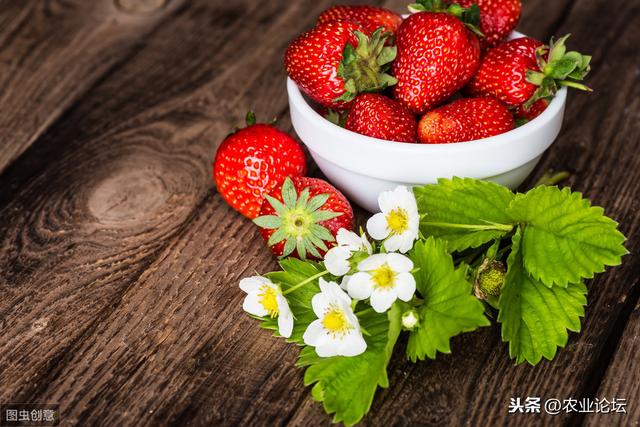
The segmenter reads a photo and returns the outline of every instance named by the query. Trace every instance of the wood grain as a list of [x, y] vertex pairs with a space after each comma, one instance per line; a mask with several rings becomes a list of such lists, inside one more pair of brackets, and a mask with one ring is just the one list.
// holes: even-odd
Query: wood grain
[[[133, 9], [116, 8], [112, 0], [94, 0], [90, 1], [74, 0], [11, 0], [3, 2], [0, 11], [0, 109], [0, 173], [35, 141], [40, 135], [96, 82], [135, 48], [137, 43], [179, 5], [181, 0], [149, 9], [145, 15], [133, 13]], [[133, 5], [140, 4], [142, 0], [128, 1]]]
[[[64, 424], [146, 425], [328, 425], [330, 421], [302, 384], [302, 372], [293, 366], [298, 351], [262, 330], [240, 310], [243, 295], [236, 285], [241, 277], [277, 268], [254, 226], [226, 206], [211, 184], [210, 163], [217, 145], [250, 106], [262, 117], [279, 115], [281, 128], [290, 130], [280, 57], [289, 39], [311, 25], [316, 15], [331, 2], [230, 2], [197, 0], [176, 9], [126, 59], [113, 65], [105, 78], [90, 84], [68, 104], [74, 107], [35, 136], [33, 145], [8, 169], [0, 183], [0, 357], [0, 401], [61, 402]], [[535, 367], [512, 365], [496, 326], [453, 339], [453, 355], [442, 355], [435, 361], [413, 365], [404, 359], [402, 340], [390, 365], [391, 387], [378, 393], [366, 425], [554, 425], [580, 423], [580, 417], [507, 416], [510, 396], [579, 397], [594, 395], [610, 359], [614, 359], [601, 390], [638, 395], [632, 380], [613, 389], [623, 369], [636, 369], [629, 348], [634, 349], [635, 313], [616, 353], [612, 352], [638, 298], [638, 257], [629, 255], [622, 265], [590, 283], [590, 301], [583, 329], [555, 359]], [[526, 3], [522, 32], [542, 38], [571, 31], [570, 46], [594, 54], [594, 71], [588, 82], [597, 89], [592, 95], [571, 94], [564, 130], [537, 170], [532, 180], [549, 168], [572, 170], [571, 185], [607, 208], [607, 213], [620, 221], [632, 253], [638, 253], [640, 155], [636, 155], [640, 138], [637, 40], [640, 12], [633, 2], [531, 0]], [[136, 19], [149, 17], [145, 8], [156, 0], [119, 2]], [[383, 3], [400, 11], [406, 2], [394, 0]]]
[[[637, 356], [640, 352], [640, 305], [636, 305], [619, 344], [615, 351], [611, 365], [607, 369], [606, 374], [594, 397], [611, 401], [615, 399], [624, 399], [626, 403], [626, 413], [616, 413], [586, 414], [585, 426], [598, 426], [606, 424], [629, 425], [638, 425], [640, 421], [640, 374], [640, 362]], [[640, 271], [637, 271], [636, 277], [640, 277]], [[636, 281], [635, 286], [640, 284]]]

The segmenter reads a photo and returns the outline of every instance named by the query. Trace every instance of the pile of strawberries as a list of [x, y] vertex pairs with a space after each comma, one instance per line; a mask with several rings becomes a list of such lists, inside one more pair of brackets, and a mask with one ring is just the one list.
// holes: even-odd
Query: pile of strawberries
[[[292, 41], [285, 54], [284, 65], [289, 76], [328, 119], [354, 132], [385, 140], [412, 143], [450, 143], [481, 139], [512, 130], [518, 120], [531, 120], [543, 111], [561, 85], [587, 90], [580, 82], [588, 72], [590, 57], [566, 50], [564, 37], [547, 45], [528, 37], [503, 41], [517, 25], [521, 10], [521, 0], [420, 0], [409, 7], [412, 14], [406, 19], [387, 9], [369, 6], [333, 6], [321, 14], [315, 27]], [[353, 211], [347, 199], [335, 188], [324, 180], [306, 177], [306, 161], [304, 151], [295, 139], [270, 124], [257, 124], [252, 113], [247, 116], [247, 126], [228, 136], [219, 147], [214, 162], [214, 177], [218, 191], [231, 206], [259, 226], [264, 240], [276, 256], [318, 259], [333, 245], [338, 229], [353, 229]]]
[[387, 9], [370, 6], [334, 6], [322, 13], [313, 29], [299, 36], [289, 45], [284, 58], [285, 69], [290, 77], [326, 117], [352, 131], [372, 137], [400, 142], [447, 143], [476, 140], [506, 132], [540, 114], [561, 86], [590, 90], [579, 82], [589, 71], [590, 56], [566, 50], [566, 36], [547, 45], [530, 37], [504, 41], [518, 23], [521, 11], [521, 0], [420, 0], [408, 7], [412, 13], [407, 19]]

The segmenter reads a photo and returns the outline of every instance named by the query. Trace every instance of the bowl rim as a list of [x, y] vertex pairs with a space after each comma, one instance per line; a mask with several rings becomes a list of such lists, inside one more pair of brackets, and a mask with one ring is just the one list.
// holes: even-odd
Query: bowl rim
[[381, 148], [392, 148], [395, 152], [402, 151], [409, 154], [442, 153], [455, 153], [460, 151], [497, 149], [516, 140], [526, 138], [548, 124], [562, 109], [566, 100], [567, 90], [564, 86], [558, 91], [548, 106], [539, 116], [528, 122], [507, 132], [486, 138], [470, 141], [436, 144], [412, 143], [385, 140], [371, 137], [354, 132], [337, 125], [328, 120], [317, 112], [304, 98], [296, 83], [287, 76], [287, 89], [291, 101], [308, 120], [316, 121], [320, 120], [330, 133], [339, 133], [349, 138], [350, 142], [356, 145], [362, 145], [362, 148], [371, 148], [371, 144], [376, 144]]

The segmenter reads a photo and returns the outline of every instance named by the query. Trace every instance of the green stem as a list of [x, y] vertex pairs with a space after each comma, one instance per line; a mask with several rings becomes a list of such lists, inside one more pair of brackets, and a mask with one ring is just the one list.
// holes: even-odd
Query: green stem
[[374, 312], [373, 308], [372, 307], [368, 307], [368, 308], [362, 310], [355, 313], [356, 316], [360, 316], [368, 314]]
[[583, 84], [578, 83], [566, 80], [565, 80], [557, 82], [561, 85], [574, 88], [585, 91], [592, 92], [593, 90], [587, 86]]
[[283, 295], [286, 295], [292, 292], [313, 281], [329, 273], [326, 269], [325, 271], [319, 273], [306, 279], [301, 282], [282, 292]]
[[534, 185], [534, 187], [542, 185], [546, 185], [551, 186], [556, 184], [564, 180], [569, 178], [571, 176], [569, 172], [564, 171], [551, 175], [549, 173], [545, 173]]
[[437, 222], [423, 221], [422, 224], [438, 227], [459, 228], [477, 230], [489, 230], [510, 231], [513, 229], [513, 225], [507, 224], [491, 223], [491, 225], [462, 224], [441, 222]]

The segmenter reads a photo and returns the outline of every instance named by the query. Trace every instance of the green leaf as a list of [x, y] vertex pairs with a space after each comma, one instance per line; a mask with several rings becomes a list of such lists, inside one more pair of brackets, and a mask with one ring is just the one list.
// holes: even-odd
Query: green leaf
[[[324, 270], [319, 264], [294, 258], [288, 258], [280, 261], [281, 271], [270, 272], [264, 275], [272, 281], [279, 285], [282, 291], [286, 292], [291, 288], [306, 280], [315, 277], [309, 283], [286, 294], [285, 296], [294, 316], [294, 326], [292, 334], [288, 341], [303, 344], [302, 336], [308, 325], [317, 318], [312, 310], [311, 304], [311, 300], [314, 295], [320, 292], [318, 280], [321, 274]], [[277, 322], [277, 318], [268, 318], [261, 323], [261, 327], [278, 332], [278, 327]]]
[[284, 202], [284, 205], [288, 208], [293, 208], [296, 206], [297, 196], [296, 190], [294, 185], [291, 179], [287, 177], [284, 182], [281, 189], [282, 193], [282, 197]]
[[437, 352], [450, 353], [450, 338], [463, 332], [471, 331], [481, 326], [486, 326], [490, 324], [484, 313], [484, 307], [482, 303], [471, 295], [472, 285], [465, 279], [465, 268], [455, 269], [452, 258], [447, 251], [444, 242], [436, 240], [431, 237], [424, 241], [419, 241], [410, 253], [410, 257], [418, 271], [414, 273], [418, 292], [423, 296], [424, 302], [418, 309], [420, 324], [417, 329], [411, 332], [407, 349], [407, 356], [414, 362], [418, 359], [422, 360], [426, 357], [435, 358]]
[[282, 226], [282, 218], [278, 216], [274, 215], [264, 215], [253, 219], [254, 224], [255, 224], [262, 228], [271, 229], [276, 229]]
[[389, 383], [386, 369], [394, 347], [401, 330], [401, 310], [396, 303], [385, 315], [372, 312], [359, 316], [360, 325], [370, 333], [364, 338], [367, 343], [367, 350], [360, 355], [353, 357], [341, 357], [322, 358], [317, 356], [313, 347], [306, 347], [301, 351], [298, 366], [307, 367], [304, 377], [305, 386], [314, 384], [312, 391], [313, 398], [322, 403], [326, 412], [335, 414], [333, 420], [348, 425], [357, 424], [370, 409], [377, 387], [388, 387]]
[[603, 208], [593, 206], [577, 192], [571, 192], [569, 188], [560, 189], [556, 187], [540, 186], [524, 194], [518, 194], [508, 208], [508, 212], [515, 221], [525, 223], [522, 241], [523, 258], [525, 268], [533, 277], [548, 286], [557, 285], [565, 287], [570, 283], [578, 283], [587, 278], [593, 278], [595, 273], [603, 272], [606, 266], [614, 266], [620, 264], [622, 256], [628, 253], [624, 246], [625, 237], [617, 229], [617, 223], [604, 215]]
[[517, 363], [528, 362], [533, 365], [537, 364], [543, 357], [550, 360], [555, 356], [558, 347], [564, 347], [568, 339], [568, 330], [576, 332], [580, 330], [580, 317], [584, 316], [584, 307], [587, 302], [586, 296], [587, 290], [583, 283], [570, 284], [565, 288], [555, 286], [549, 288], [529, 275], [523, 265], [521, 232], [519, 229], [513, 237], [512, 251], [508, 259], [508, 269], [503, 289], [498, 303], [499, 309], [498, 320], [502, 325], [502, 340], [509, 343], [510, 357], [515, 358]]
[[419, 211], [424, 217], [421, 221], [421, 232], [426, 236], [432, 236], [446, 240], [450, 251], [459, 251], [469, 248], [474, 248], [495, 239], [503, 236], [512, 229], [512, 220], [506, 213], [506, 208], [514, 197], [513, 193], [505, 187], [490, 182], [468, 178], [463, 179], [454, 177], [453, 179], [440, 179], [437, 184], [414, 188], [414, 193], [416, 197]]

